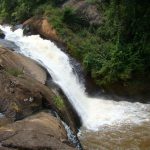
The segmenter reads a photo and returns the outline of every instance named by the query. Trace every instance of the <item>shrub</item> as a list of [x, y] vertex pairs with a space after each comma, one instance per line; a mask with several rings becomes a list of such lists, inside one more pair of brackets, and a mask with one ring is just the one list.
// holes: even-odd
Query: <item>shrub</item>
[[73, 29], [75, 29], [79, 30], [79, 29], [84, 27], [88, 27], [89, 25], [88, 21], [86, 20], [87, 19], [79, 15], [76, 11], [77, 10], [75, 10], [72, 8], [66, 7], [65, 9], [64, 7], [63, 14], [63, 22], [67, 24], [68, 25]]
[[54, 98], [53, 96], [53, 100], [55, 105], [58, 109], [63, 109], [65, 106], [63, 100], [60, 96], [56, 96]]

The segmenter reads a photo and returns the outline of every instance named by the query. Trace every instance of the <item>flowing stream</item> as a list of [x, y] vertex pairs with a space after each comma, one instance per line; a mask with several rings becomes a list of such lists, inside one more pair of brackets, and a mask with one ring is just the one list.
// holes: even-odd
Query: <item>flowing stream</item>
[[133, 125], [138, 126], [144, 123], [150, 123], [150, 104], [144, 104], [136, 102], [137, 103], [132, 103], [124, 101], [118, 102], [111, 100], [100, 98], [95, 98], [89, 97], [85, 91], [84, 85], [79, 82], [78, 76], [74, 74], [72, 66], [69, 61], [69, 57], [60, 49], [52, 42], [47, 40], [42, 39], [39, 35], [23, 36], [23, 29], [18, 29], [13, 32], [9, 26], [0, 26], [0, 29], [4, 31], [6, 36], [5, 39], [14, 42], [21, 50], [18, 52], [35, 60], [44, 66], [48, 71], [51, 75], [54, 82], [59, 85], [66, 95], [68, 99], [75, 109], [80, 117], [81, 117], [82, 125], [86, 130], [94, 132], [95, 131], [102, 132], [105, 128], [109, 127], [120, 128], [125, 125]]

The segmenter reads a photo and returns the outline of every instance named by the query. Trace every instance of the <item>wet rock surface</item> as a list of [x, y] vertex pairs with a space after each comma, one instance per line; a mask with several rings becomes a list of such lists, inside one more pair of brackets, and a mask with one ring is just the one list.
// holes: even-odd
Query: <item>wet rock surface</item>
[[9, 49], [13, 51], [14, 51], [14, 49], [18, 51], [19, 51], [19, 47], [16, 45], [14, 45], [16, 44], [12, 42], [4, 39], [0, 39], [0, 47], [4, 47]]
[[[47, 126], [50, 125], [51, 131], [47, 131], [48, 130], [42, 132], [38, 125], [38, 121], [35, 121], [34, 127], [36, 128], [30, 136], [31, 131], [25, 128], [25, 124], [24, 120], [23, 123], [16, 124], [15, 121], [24, 119], [25, 117], [27, 120], [33, 116], [30, 116], [46, 108], [53, 110], [51, 111], [56, 111], [67, 124], [70, 125], [75, 132], [76, 130], [75, 120], [71, 117], [72, 115], [71, 111], [67, 108], [67, 104], [60, 108], [57, 105], [55, 99], [60, 95], [51, 88], [46, 87], [37, 76], [33, 76], [33, 72], [39, 76], [40, 70], [42, 74], [42, 69], [33, 61], [29, 59], [7, 49], [0, 46], [0, 107], [0, 128], [2, 129], [0, 132], [0, 137], [2, 142], [0, 144], [0, 148], [1, 150], [1, 145], [5, 146], [2, 149], [46, 149], [71, 149], [73, 148], [66, 145], [71, 145], [67, 139], [66, 131], [64, 131], [64, 127], [62, 130], [62, 125], [57, 126], [58, 123], [61, 124], [59, 119], [49, 114], [51, 119], [48, 121]], [[48, 115], [44, 115], [43, 122], [40, 122], [40, 124], [46, 123]], [[36, 118], [42, 120], [43, 116], [37, 114]], [[14, 131], [12, 132], [3, 132], [7, 124], [8, 126], [7, 131]], [[49, 132], [50, 136], [44, 133]], [[32, 71], [33, 65], [35, 70]], [[16, 126], [16, 130], [12, 127]], [[38, 66], [36, 69], [36, 65]], [[31, 126], [30, 125], [26, 125], [27, 126]], [[22, 131], [19, 130], [22, 129]], [[22, 141], [19, 140], [22, 139]]]
[[5, 35], [1, 29], [0, 31], [0, 38], [3, 39], [5, 38]]
[[60, 121], [49, 113], [44, 112], [40, 112], [40, 113], [34, 115], [23, 120], [15, 122], [15, 123], [0, 128], [0, 137], [1, 147], [7, 148], [22, 149], [40, 150], [45, 149], [65, 149], [69, 150], [74, 149], [74, 148], [66, 144], [64, 144], [68, 142], [65, 129], [64, 128]]

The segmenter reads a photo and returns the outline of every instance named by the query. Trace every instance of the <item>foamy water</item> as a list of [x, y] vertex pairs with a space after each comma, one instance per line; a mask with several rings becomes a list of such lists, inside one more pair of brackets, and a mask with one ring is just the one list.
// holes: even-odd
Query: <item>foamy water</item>
[[100, 98], [89, 98], [85, 92], [85, 87], [79, 81], [78, 77], [74, 73], [68, 57], [65, 53], [60, 50], [53, 42], [43, 39], [38, 35], [27, 36], [23, 36], [23, 30], [19, 29], [13, 32], [10, 27], [6, 27], [0, 26], [0, 29], [4, 31], [6, 35], [6, 39], [11, 41], [15, 43], [16, 45], [20, 47], [20, 53], [33, 59], [37, 61], [45, 67], [51, 75], [54, 82], [59, 85], [66, 95], [70, 101], [81, 118], [83, 126], [91, 130], [99, 130], [100, 127], [109, 125], [134, 124], [138, 124], [144, 122], [150, 121], [150, 104], [132, 103], [123, 101], [121, 102], [117, 102], [113, 100], [107, 100]]

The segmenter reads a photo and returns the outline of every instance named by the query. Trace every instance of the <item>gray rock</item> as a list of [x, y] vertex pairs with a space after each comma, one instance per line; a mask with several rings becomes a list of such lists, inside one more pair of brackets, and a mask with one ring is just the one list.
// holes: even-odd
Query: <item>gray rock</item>
[[75, 0], [70, 0], [66, 2], [63, 6], [63, 8], [67, 7], [72, 8], [75, 10], [76, 10], [78, 16], [79, 15], [81, 17], [86, 19], [89, 23], [89, 24], [94, 25], [100, 25], [102, 21], [101, 15], [96, 6], [96, 5], [88, 3], [87, 1]]
[[0, 130], [0, 140], [2, 147], [10, 148], [25, 149], [35, 150], [50, 149], [60, 149], [73, 150], [74, 148], [64, 143], [68, 143], [69, 144], [67, 137], [66, 132], [63, 126], [59, 120], [51, 115], [50, 113], [42, 112], [41, 112], [37, 114], [28, 118], [8, 125], [4, 127], [6, 128], [1, 127]]

